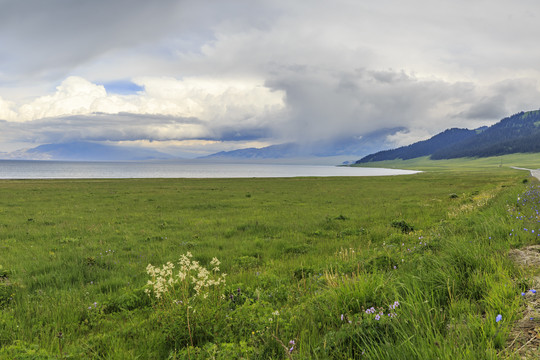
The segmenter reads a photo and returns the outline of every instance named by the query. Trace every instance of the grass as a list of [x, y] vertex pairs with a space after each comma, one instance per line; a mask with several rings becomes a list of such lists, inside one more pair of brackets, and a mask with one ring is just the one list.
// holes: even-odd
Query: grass
[[502, 170], [506, 169], [511, 174], [511, 167], [518, 167], [532, 169], [540, 168], [540, 157], [536, 154], [513, 154], [495, 157], [477, 158], [464, 158], [444, 160], [431, 160], [427, 157], [423, 157], [406, 160], [401, 159], [360, 164], [353, 166], [391, 168], [402, 169], [408, 169], [428, 171], [476, 172], [488, 171], [496, 169]]
[[[364, 178], [45, 180], [0, 181], [0, 358], [43, 359], [78, 358], [100, 359], [235, 358], [264, 359], [335, 359], [494, 358], [504, 347], [510, 329], [523, 304], [519, 294], [528, 286], [525, 276], [504, 256], [510, 248], [539, 242], [532, 232], [510, 231], [529, 219], [516, 219], [513, 213], [534, 211], [515, 202], [526, 189], [523, 172], [485, 165], [484, 171], [463, 171], [465, 164], [458, 172], [436, 171], [407, 176]], [[202, 267], [210, 269], [213, 257], [220, 259], [220, 272], [227, 274], [225, 286], [208, 287], [209, 297], [197, 296], [189, 279], [183, 293], [179, 282], [159, 299], [149, 295], [147, 264], [158, 267], [170, 261], [179, 270], [178, 258], [189, 251]], [[372, 307], [378, 310], [373, 314], [365, 312]], [[499, 313], [503, 321], [494, 321]]]

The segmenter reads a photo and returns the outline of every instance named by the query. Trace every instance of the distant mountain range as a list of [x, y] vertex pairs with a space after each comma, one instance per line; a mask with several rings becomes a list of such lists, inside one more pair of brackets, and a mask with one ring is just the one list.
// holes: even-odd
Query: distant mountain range
[[355, 163], [364, 163], [379, 161], [401, 159], [405, 160], [418, 157], [427, 156], [434, 160], [468, 157], [483, 157], [496, 156], [514, 153], [533, 153], [540, 152], [540, 110], [521, 112], [506, 118], [491, 126], [473, 130], [452, 128], [438, 134], [427, 140], [390, 150], [380, 151], [366, 156]]
[[354, 136], [346, 137], [325, 141], [317, 141], [306, 144], [290, 143], [276, 145], [260, 148], [251, 148], [220, 152], [202, 158], [223, 159], [273, 159], [311, 157], [350, 156], [359, 156], [382, 149], [387, 143], [387, 137], [405, 129], [402, 127], [394, 127], [396, 128], [383, 129], [370, 133], [360, 137]]
[[[262, 148], [252, 148], [221, 152], [198, 158], [201, 159], [226, 160], [246, 160], [310, 158], [337, 157], [344, 156], [355, 158], [381, 149], [388, 145], [386, 140], [388, 136], [407, 129], [400, 127], [384, 129], [359, 137], [353, 136], [325, 141], [318, 141], [307, 144], [289, 143], [269, 146]], [[124, 161], [157, 160], [173, 159], [178, 157], [162, 152], [142, 148], [119, 146], [90, 142], [80, 141], [74, 142], [41, 145], [33, 148], [19, 150], [9, 153], [0, 153], [0, 159], [35, 160], [99, 161]]]
[[7, 154], [3, 154], [3, 158], [8, 159], [50, 160], [89, 161], [119, 161], [163, 159], [170, 159], [174, 157], [170, 155], [152, 150], [129, 147], [124, 147], [87, 142], [69, 142], [71, 143], [49, 144], [41, 145], [34, 148], [20, 150]]

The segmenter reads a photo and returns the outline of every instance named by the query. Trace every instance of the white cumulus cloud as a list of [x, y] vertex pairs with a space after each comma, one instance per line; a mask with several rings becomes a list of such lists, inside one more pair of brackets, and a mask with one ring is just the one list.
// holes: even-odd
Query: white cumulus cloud
[[16, 112], [12, 109], [14, 105], [14, 103], [10, 101], [4, 100], [1, 96], [0, 98], [0, 120], [12, 120], [16, 118], [17, 116]]
[[283, 99], [284, 93], [280, 91], [274, 91], [264, 86], [262, 81], [247, 79], [223, 79], [189, 77], [180, 80], [172, 78], [141, 77], [134, 79], [135, 84], [145, 87], [145, 95], [139, 98], [140, 104], [139, 113], [156, 113], [186, 117], [194, 117], [202, 120], [223, 123], [235, 123], [249, 120], [281, 109], [284, 105]]
[[86, 115], [94, 113], [116, 114], [121, 113], [144, 114], [155, 114], [188, 118], [194, 118], [222, 125], [254, 122], [258, 119], [284, 108], [283, 92], [271, 90], [256, 80], [225, 80], [206, 78], [190, 78], [184, 79], [141, 77], [134, 81], [145, 89], [136, 94], [126, 95], [108, 94], [104, 86], [92, 83], [81, 77], [71, 76], [64, 80], [56, 89], [54, 94], [42, 96], [26, 104], [21, 105], [17, 112], [11, 110], [13, 104], [0, 99], [0, 117], [7, 120], [29, 121], [39, 119], [75, 115]]

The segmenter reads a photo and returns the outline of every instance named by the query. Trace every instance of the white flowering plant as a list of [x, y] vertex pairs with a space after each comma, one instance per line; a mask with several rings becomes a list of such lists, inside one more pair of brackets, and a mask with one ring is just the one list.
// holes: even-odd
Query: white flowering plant
[[[146, 271], [150, 275], [145, 292], [168, 314], [162, 318], [170, 320], [172, 328], [169, 332], [175, 343], [184, 336], [174, 335], [178, 330], [187, 328], [188, 332], [190, 345], [194, 347], [194, 337], [193, 330], [196, 317], [204, 318], [208, 311], [218, 309], [225, 298], [223, 294], [223, 289], [226, 283], [226, 273], [220, 273], [220, 261], [214, 257], [210, 262], [209, 269], [192, 259], [193, 255], [189, 252], [182, 254], [176, 265], [172, 262], [168, 262], [160, 267], [148, 264]], [[185, 319], [185, 327], [178, 325], [183, 323]]]
[[221, 274], [219, 269], [220, 261], [215, 257], [210, 261], [211, 271], [201, 265], [198, 261], [192, 260], [192, 254], [189, 252], [182, 254], [178, 263], [179, 267], [175, 272], [175, 264], [169, 261], [160, 268], [149, 263], [146, 269], [147, 273], [152, 277], [147, 283], [148, 287], [145, 291], [149, 296], [153, 296], [158, 302], [165, 303], [187, 303], [191, 299], [199, 297], [206, 298], [217, 289], [225, 285], [226, 281], [226, 273]]

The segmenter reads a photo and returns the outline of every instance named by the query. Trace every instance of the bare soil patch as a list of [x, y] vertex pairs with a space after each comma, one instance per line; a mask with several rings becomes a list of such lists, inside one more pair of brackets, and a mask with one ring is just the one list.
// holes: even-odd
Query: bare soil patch
[[515, 249], [510, 251], [509, 256], [518, 264], [526, 270], [533, 274], [531, 285], [531, 289], [526, 290], [522, 295], [526, 302], [526, 308], [521, 319], [515, 324], [510, 336], [510, 341], [507, 350], [509, 354], [516, 354], [523, 359], [540, 359], [540, 295], [534, 290], [540, 290], [540, 276], [539, 272], [540, 266], [540, 245], [533, 245], [520, 249]]

